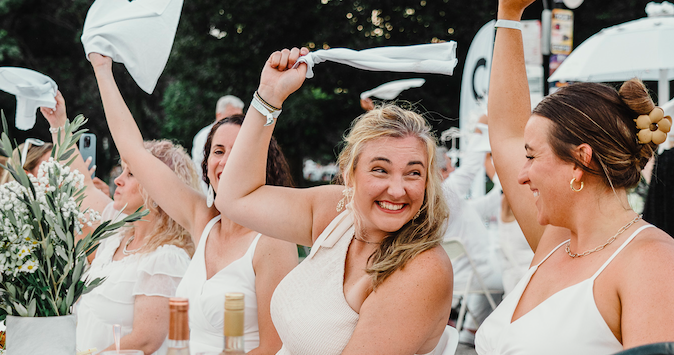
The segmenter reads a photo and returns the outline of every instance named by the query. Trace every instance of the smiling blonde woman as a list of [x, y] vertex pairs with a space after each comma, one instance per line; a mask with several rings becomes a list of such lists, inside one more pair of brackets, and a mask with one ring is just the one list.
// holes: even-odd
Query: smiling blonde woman
[[229, 218], [245, 226], [297, 244], [312, 246], [311, 254], [281, 282], [274, 293], [271, 305], [272, 318], [283, 343], [280, 354], [360, 354], [365, 353], [400, 354], [441, 354], [448, 341], [449, 333], [446, 329], [452, 299], [452, 269], [448, 256], [439, 244], [448, 212], [442, 194], [435, 159], [435, 141], [425, 120], [418, 114], [393, 106], [375, 108], [354, 121], [339, 159], [344, 184], [298, 189], [264, 186], [266, 152], [275, 122], [271, 111], [279, 109], [286, 98], [301, 86], [306, 74], [306, 65], [291, 68], [300, 56], [309, 52], [295, 48], [272, 53], [263, 70], [260, 85], [221, 177], [220, 187], [228, 186], [227, 193], [217, 195], [216, 205]]

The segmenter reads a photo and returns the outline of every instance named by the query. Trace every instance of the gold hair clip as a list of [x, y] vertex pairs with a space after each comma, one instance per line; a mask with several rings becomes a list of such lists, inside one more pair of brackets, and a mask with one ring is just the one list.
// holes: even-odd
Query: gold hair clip
[[666, 141], [668, 132], [670, 131], [672, 124], [672, 118], [669, 116], [664, 116], [664, 110], [661, 108], [656, 106], [648, 115], [641, 115], [635, 120], [637, 129], [639, 129], [637, 136], [640, 144], [646, 144], [651, 143], [660, 144]]

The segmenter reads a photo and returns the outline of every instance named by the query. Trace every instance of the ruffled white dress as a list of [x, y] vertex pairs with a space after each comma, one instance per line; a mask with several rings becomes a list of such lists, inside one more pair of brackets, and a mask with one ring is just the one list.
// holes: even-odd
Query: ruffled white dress
[[[114, 343], [113, 324], [122, 325], [122, 337], [132, 332], [135, 295], [172, 297], [190, 262], [190, 258], [186, 251], [174, 245], [164, 245], [149, 253], [133, 254], [116, 261], [112, 260], [114, 253], [120, 246], [123, 235], [123, 230], [102, 241], [87, 276], [91, 281], [99, 276], [107, 278], [101, 285], [81, 298], [77, 312], [77, 348], [81, 350], [96, 348], [100, 351]], [[110, 203], [102, 213], [103, 220], [110, 220], [117, 214]], [[165, 354], [167, 350], [167, 341], [153, 354]]]

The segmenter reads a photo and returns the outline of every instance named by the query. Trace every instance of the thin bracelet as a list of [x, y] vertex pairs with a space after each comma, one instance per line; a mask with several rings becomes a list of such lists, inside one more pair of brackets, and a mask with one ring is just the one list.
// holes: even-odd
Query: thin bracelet
[[251, 106], [259, 112], [266, 117], [266, 122], [263, 126], [268, 126], [273, 124], [275, 118], [278, 118], [282, 111], [279, 109], [273, 109], [263, 102], [262, 99], [256, 91], [251, 102]]
[[281, 111], [281, 108], [278, 108], [270, 104], [260, 96], [259, 92], [256, 90], [254, 94], [255, 97], [259, 99], [262, 103], [270, 109], [270, 111]]
[[497, 20], [494, 26], [496, 28], [506, 28], [518, 30], [522, 31], [522, 25], [520, 21], [507, 20], [503, 19], [498, 19], [500, 20]]
[[61, 126], [57, 127], [51, 127], [49, 128], [49, 132], [53, 134], [56, 133], [57, 133], [61, 130], [64, 129], [64, 126]]

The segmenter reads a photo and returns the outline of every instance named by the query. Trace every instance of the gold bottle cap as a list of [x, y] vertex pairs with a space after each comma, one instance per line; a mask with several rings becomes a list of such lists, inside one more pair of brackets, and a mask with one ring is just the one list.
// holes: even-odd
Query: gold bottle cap
[[236, 293], [232, 292], [234, 293], [226, 293], [225, 296], [225, 310], [230, 310], [235, 311], [240, 310], [244, 310], [244, 294], [242, 293]]

